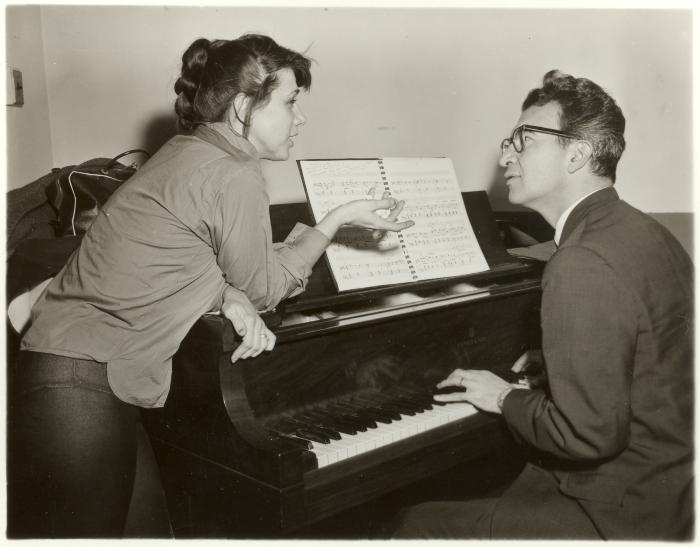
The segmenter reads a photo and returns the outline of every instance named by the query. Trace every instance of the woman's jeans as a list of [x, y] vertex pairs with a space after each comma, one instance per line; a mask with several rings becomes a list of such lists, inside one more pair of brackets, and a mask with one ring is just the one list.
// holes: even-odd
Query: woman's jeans
[[[147, 438], [140, 429], [139, 409], [120, 400], [112, 393], [107, 381], [106, 365], [90, 361], [33, 352], [23, 351], [8, 375], [8, 538], [120, 537], [124, 535], [137, 466], [137, 446], [145, 441], [150, 452]], [[163, 496], [158, 478], [154, 496]], [[156, 468], [148, 471], [158, 476]]]

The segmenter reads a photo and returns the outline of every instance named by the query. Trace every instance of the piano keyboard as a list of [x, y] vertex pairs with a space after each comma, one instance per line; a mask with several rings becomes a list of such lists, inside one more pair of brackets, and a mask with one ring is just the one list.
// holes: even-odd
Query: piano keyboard
[[418, 403], [414, 400], [409, 403], [404, 399], [396, 401], [386, 396], [379, 405], [375, 399], [335, 403], [276, 419], [267, 425], [268, 431], [298, 443], [315, 454], [319, 469], [358, 455], [425, 432], [453, 421], [473, 415], [478, 412], [471, 404], [464, 402], [442, 403], [424, 399]]
[[387, 424], [379, 423], [376, 429], [371, 429], [351, 435], [344, 433], [340, 433], [341, 438], [326, 444], [312, 441], [311, 451], [316, 455], [319, 468], [332, 464], [357, 455], [430, 430], [452, 421], [466, 417], [478, 412], [471, 404], [458, 402], [443, 406], [437, 406], [414, 416], [401, 415], [401, 419]]

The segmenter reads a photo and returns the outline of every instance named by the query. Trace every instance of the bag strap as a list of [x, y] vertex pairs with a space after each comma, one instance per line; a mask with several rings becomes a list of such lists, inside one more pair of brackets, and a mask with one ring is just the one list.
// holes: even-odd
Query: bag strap
[[118, 160], [125, 156], [136, 153], [144, 154], [148, 158], [150, 158], [150, 153], [143, 149], [133, 149], [124, 152], [118, 155], [109, 161], [106, 166], [100, 169], [101, 173], [105, 174], [116, 164]]

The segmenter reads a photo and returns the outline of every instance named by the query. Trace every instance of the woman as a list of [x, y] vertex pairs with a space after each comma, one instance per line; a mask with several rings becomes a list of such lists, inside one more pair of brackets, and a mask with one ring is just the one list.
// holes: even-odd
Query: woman
[[[272, 308], [282, 299], [302, 292], [312, 267], [343, 223], [383, 230], [401, 230], [413, 223], [395, 221], [403, 205], [391, 199], [353, 201], [330, 212], [315, 228], [297, 225], [284, 243], [272, 245], [267, 197], [259, 159], [286, 160], [304, 117], [296, 102], [299, 91], [310, 87], [309, 60], [261, 35], [245, 35], [233, 41], [197, 39], [184, 54], [175, 107], [181, 126], [192, 133], [172, 138], [109, 200], [62, 271], [53, 279], [32, 310], [32, 325], [21, 342], [22, 356], [12, 370], [9, 430], [9, 536], [14, 537], [120, 537], [124, 531], [136, 471], [136, 455], [150, 452], [138, 423], [139, 409], [164, 405], [170, 384], [171, 358], [193, 323], [205, 312], [220, 310], [243, 338], [231, 359], [247, 358], [272, 349], [276, 340], [256, 312]], [[375, 214], [378, 209], [392, 210], [386, 220]], [[157, 477], [157, 468], [138, 472]], [[151, 494], [158, 496], [158, 483]]]

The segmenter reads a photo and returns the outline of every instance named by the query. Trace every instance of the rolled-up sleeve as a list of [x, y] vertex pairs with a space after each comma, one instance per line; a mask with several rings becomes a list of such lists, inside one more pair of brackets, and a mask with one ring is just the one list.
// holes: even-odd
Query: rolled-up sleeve
[[[212, 181], [227, 181], [213, 196], [210, 219], [206, 220], [219, 267], [227, 284], [245, 293], [257, 309], [264, 310], [272, 309], [283, 299], [303, 291], [313, 266], [329, 244], [329, 240], [319, 230], [298, 224], [283, 243], [273, 243], [269, 212], [269, 199], [265, 191], [261, 173], [255, 168], [248, 166], [232, 174], [224, 161], [211, 173]], [[223, 289], [219, 298], [219, 307], [222, 303]]]

